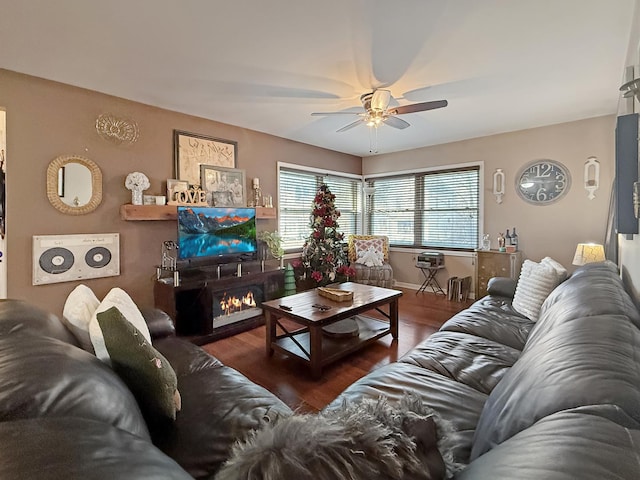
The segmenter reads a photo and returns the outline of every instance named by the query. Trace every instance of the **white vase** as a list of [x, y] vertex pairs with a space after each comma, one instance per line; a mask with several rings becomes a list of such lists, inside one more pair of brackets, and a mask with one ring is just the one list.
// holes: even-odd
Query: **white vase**
[[142, 196], [143, 191], [139, 189], [133, 189], [132, 192], [132, 204], [135, 205], [143, 205], [143, 194]]

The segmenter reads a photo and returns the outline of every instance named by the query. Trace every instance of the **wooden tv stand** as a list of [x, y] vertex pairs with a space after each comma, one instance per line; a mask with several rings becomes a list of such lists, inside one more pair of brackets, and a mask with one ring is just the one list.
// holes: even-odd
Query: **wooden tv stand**
[[255, 316], [215, 328], [213, 323], [214, 313], [213, 304], [217, 294], [226, 290], [254, 285], [259, 287], [263, 294], [263, 302], [278, 297], [283, 289], [284, 279], [284, 271], [279, 269], [262, 271], [260, 265], [243, 265], [243, 274], [239, 277], [234, 273], [222, 274], [219, 278], [217, 268], [205, 267], [180, 271], [180, 281], [177, 287], [172, 276], [156, 280], [154, 284], [154, 301], [156, 307], [166, 312], [173, 320], [178, 335], [187, 337], [196, 344], [208, 343], [264, 324], [264, 316], [259, 308]]

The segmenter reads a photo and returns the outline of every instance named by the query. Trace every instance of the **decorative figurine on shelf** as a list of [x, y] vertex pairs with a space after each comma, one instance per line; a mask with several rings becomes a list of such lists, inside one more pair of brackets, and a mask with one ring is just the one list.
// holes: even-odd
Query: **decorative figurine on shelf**
[[499, 251], [502, 252], [506, 251], [505, 242], [505, 238], [503, 233], [501, 231], [498, 235], [498, 241]]
[[483, 237], [481, 250], [489, 251], [491, 246], [490, 234], [484, 234]]
[[125, 181], [125, 187], [132, 191], [132, 205], [143, 205], [143, 191], [149, 188], [150, 184], [149, 180], [146, 175], [140, 172], [133, 172], [128, 174]]
[[284, 296], [292, 295], [296, 293], [296, 288], [295, 277], [293, 268], [289, 262], [285, 268], [284, 277]]
[[310, 219], [310, 226], [313, 230], [303, 245], [302, 256], [302, 261], [308, 276], [316, 282], [316, 286], [323, 286], [333, 282], [343, 281], [356, 272], [349, 265], [343, 242], [343, 235], [339, 230], [339, 225], [337, 221], [341, 213], [335, 208], [335, 196], [326, 184], [322, 184], [319, 189], [314, 199]]
[[259, 207], [260, 205], [260, 201], [261, 191], [259, 183], [259, 178], [255, 177], [252, 181], [252, 188], [254, 193], [254, 197], [252, 201], [250, 206], [253, 207]]

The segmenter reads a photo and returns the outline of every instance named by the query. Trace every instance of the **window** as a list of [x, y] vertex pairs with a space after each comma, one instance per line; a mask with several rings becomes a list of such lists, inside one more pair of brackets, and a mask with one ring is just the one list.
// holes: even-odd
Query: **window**
[[366, 180], [367, 186], [375, 187], [375, 192], [367, 201], [366, 220], [370, 234], [388, 235], [391, 245], [402, 246], [447, 248], [454, 249], [470, 249], [477, 248], [479, 231], [479, 205], [480, 193], [479, 188], [480, 166], [464, 168], [414, 173], [394, 176], [370, 178]]
[[278, 197], [279, 219], [279, 232], [283, 240], [283, 248], [287, 250], [300, 249], [311, 232], [310, 223], [310, 216], [313, 200], [321, 184], [326, 183], [336, 197], [335, 204], [341, 215], [338, 220], [339, 228], [346, 238], [350, 234], [362, 233], [362, 179], [358, 176], [335, 172], [328, 173], [313, 169], [306, 169], [302, 167], [290, 167], [279, 164], [279, 193]]

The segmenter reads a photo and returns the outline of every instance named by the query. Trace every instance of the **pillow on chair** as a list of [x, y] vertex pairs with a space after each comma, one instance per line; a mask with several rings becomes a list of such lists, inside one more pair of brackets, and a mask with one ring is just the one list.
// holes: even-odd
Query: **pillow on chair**
[[379, 266], [383, 266], [383, 255], [381, 251], [377, 251], [374, 247], [370, 247], [366, 250], [360, 250], [358, 253], [358, 258], [355, 263], [363, 264], [368, 267]]
[[383, 261], [388, 261], [388, 237], [381, 235], [349, 235], [348, 240], [348, 257], [350, 262], [356, 262], [361, 252], [365, 251], [372, 247], [376, 252], [381, 252], [383, 256]]

